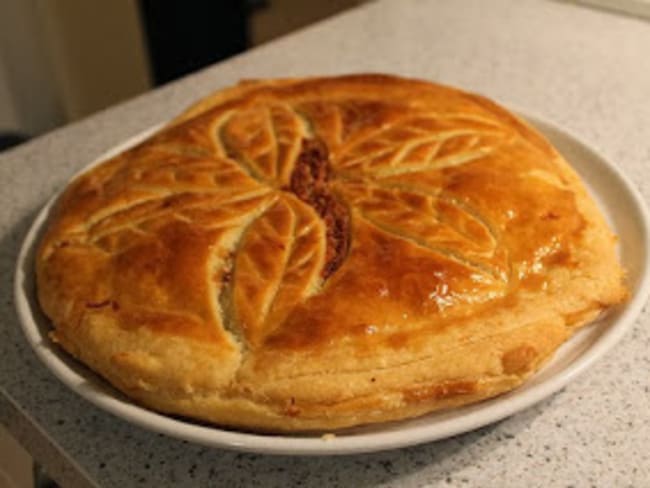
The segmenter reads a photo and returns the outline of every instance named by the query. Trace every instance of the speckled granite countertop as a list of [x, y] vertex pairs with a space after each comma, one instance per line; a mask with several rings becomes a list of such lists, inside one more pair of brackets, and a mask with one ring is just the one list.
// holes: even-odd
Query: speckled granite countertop
[[38, 361], [22, 336], [13, 307], [11, 278], [19, 245], [38, 209], [77, 169], [114, 144], [173, 115], [202, 94], [244, 78], [369, 71], [391, 72], [436, 80], [469, 89], [550, 119], [587, 141], [622, 167], [648, 199], [650, 193], [650, 23], [553, 1], [520, 0], [398, 1], [386, 0], [370, 4], [263, 47], [50, 134], [0, 156], [0, 287], [0, 419], [63, 486], [297, 486], [545, 486], [650, 486], [650, 319], [645, 311], [620, 344], [569, 387], [540, 404], [495, 425], [441, 442], [384, 453], [335, 458], [277, 457], [236, 453], [200, 447], [146, 431], [98, 410], [60, 384]]

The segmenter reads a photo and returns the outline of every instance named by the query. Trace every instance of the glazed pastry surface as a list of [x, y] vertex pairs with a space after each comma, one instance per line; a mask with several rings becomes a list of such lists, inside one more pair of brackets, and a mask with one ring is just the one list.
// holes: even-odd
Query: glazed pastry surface
[[515, 388], [538, 369], [572, 333], [626, 296], [613, 235], [576, 174], [544, 137], [523, 121], [486, 98], [431, 83], [382, 75], [351, 75], [342, 77], [249, 81], [206, 98], [141, 144], [87, 171], [72, 182], [61, 197], [39, 249], [36, 264], [39, 302], [53, 324], [52, 339], [133, 399], [149, 408], [226, 426], [263, 431], [320, 431], [411, 417], [484, 399]]

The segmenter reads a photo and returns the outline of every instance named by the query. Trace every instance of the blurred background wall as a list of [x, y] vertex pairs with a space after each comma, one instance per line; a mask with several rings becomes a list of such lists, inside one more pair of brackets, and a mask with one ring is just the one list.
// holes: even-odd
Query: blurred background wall
[[175, 2], [156, 0], [0, 0], [0, 133], [14, 132], [29, 137], [37, 135], [111, 105], [222, 59], [363, 2], [365, 0], [187, 0]]

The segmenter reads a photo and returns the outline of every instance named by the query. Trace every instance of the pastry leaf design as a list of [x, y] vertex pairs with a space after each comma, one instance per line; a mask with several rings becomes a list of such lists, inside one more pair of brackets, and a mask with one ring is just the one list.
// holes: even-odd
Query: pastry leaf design
[[112, 196], [110, 186], [102, 197], [107, 204], [99, 211], [92, 214], [84, 223], [90, 240], [111, 253], [123, 248], [117, 242], [128, 242], [128, 240], [113, 236], [112, 234], [145, 235], [154, 229], [171, 221], [191, 221], [203, 227], [234, 225], [247, 214], [256, 210], [269, 195], [269, 189], [252, 179], [234, 163], [220, 158], [202, 158], [179, 165], [163, 159], [144, 167], [136, 165], [125, 167], [121, 174], [114, 178], [113, 185], [119, 188]]
[[452, 200], [441, 197], [377, 185], [370, 185], [365, 182], [341, 184], [341, 190], [349, 203], [355, 210], [359, 216], [397, 239], [406, 240], [472, 268], [474, 272], [486, 275], [484, 279], [504, 281], [507, 279], [507, 262], [504, 255], [500, 253], [497, 237], [486, 223], [474, 212]]
[[302, 119], [291, 109], [282, 105], [259, 105], [236, 112], [221, 128], [221, 138], [228, 154], [234, 159], [246, 166], [253, 176], [264, 181], [286, 183], [292, 170], [292, 165], [298, 154], [303, 138], [307, 136], [307, 129]]
[[362, 176], [386, 177], [404, 173], [434, 171], [467, 163], [478, 159], [490, 153], [505, 135], [497, 127], [473, 120], [469, 121], [460, 117], [445, 117], [429, 115], [424, 115], [401, 120], [394, 124], [379, 128], [369, 134], [354, 138], [342, 148], [337, 165], [344, 174]]
[[288, 195], [282, 197], [245, 230], [234, 259], [234, 279], [232, 287], [231, 304], [240, 326], [244, 331], [250, 343], [255, 344], [270, 332], [273, 326], [281, 323], [291, 309], [318, 289], [321, 279], [320, 273], [325, 260], [325, 227], [312, 208], [295, 198]]

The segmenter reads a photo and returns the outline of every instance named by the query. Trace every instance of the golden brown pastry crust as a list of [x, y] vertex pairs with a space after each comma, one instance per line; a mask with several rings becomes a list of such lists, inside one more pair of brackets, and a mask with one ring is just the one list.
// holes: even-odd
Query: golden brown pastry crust
[[435, 84], [380, 75], [358, 75], [341, 77], [247, 82], [204, 99], [151, 138], [78, 177], [63, 194], [37, 255], [38, 298], [54, 324], [53, 339], [128, 395], [150, 408], [230, 426], [267, 431], [325, 430], [415, 416], [441, 408], [470, 403], [512, 389], [541, 366], [576, 328], [625, 298], [622, 271], [615, 255], [615, 239], [574, 172], [542, 136], [515, 116], [485, 98]]

